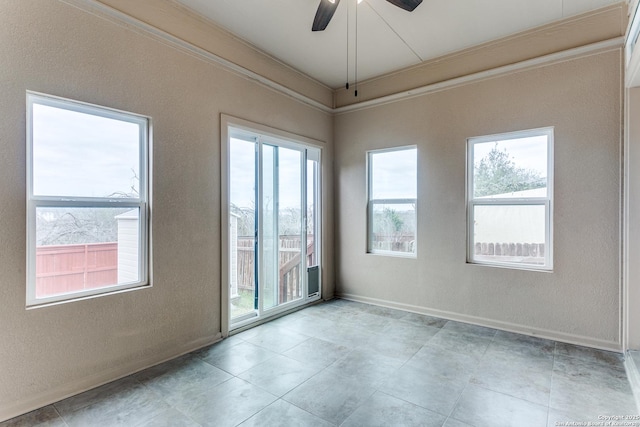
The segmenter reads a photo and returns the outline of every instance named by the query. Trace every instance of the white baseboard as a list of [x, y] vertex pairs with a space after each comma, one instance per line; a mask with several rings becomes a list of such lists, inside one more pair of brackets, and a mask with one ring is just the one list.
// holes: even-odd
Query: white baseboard
[[637, 410], [640, 414], [640, 375], [639, 368], [636, 364], [629, 352], [625, 352], [624, 362], [626, 373], [634, 395]]
[[130, 375], [214, 343], [222, 340], [222, 335], [218, 333], [212, 336], [192, 341], [179, 347], [155, 354], [151, 357], [145, 359], [137, 360], [125, 365], [88, 376], [74, 382], [65, 384], [57, 388], [51, 389], [22, 400], [9, 403], [0, 407], [0, 422], [16, 417], [86, 391]]
[[336, 293], [336, 297], [340, 298], [384, 307], [397, 309], [457, 321], [463, 322], [526, 335], [594, 348], [610, 351], [622, 353], [621, 343], [617, 342], [602, 340], [590, 337], [566, 333], [507, 322], [490, 319], [424, 307], [367, 297], [345, 293]]

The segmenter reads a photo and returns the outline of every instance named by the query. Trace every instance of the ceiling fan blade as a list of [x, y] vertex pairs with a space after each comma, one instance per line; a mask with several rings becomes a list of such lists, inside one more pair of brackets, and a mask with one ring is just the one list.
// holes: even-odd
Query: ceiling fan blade
[[386, 0], [396, 6], [401, 8], [407, 11], [411, 12], [422, 3], [422, 0]]
[[317, 10], [312, 27], [312, 31], [321, 31], [325, 30], [336, 10], [340, 0], [321, 0]]

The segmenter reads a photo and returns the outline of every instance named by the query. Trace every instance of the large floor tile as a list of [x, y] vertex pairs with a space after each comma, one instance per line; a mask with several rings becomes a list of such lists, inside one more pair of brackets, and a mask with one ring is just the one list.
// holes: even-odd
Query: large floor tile
[[397, 359], [402, 362], [405, 362], [415, 355], [422, 347], [422, 343], [388, 334], [378, 334], [375, 338], [370, 341], [367, 346], [367, 350], [376, 352], [383, 355]]
[[552, 371], [550, 369], [546, 372], [524, 366], [494, 363], [482, 364], [473, 374], [470, 383], [476, 385], [495, 391], [510, 395], [527, 401], [545, 406], [548, 405], [550, 395]]
[[449, 322], [436, 334], [428, 341], [427, 345], [432, 346], [437, 346], [447, 350], [463, 353], [469, 355], [475, 359], [479, 359], [483, 356], [491, 342], [492, 336], [461, 332], [445, 328], [452, 322]]
[[54, 407], [50, 405], [9, 420], [4, 422], [0, 422], [0, 427], [65, 427], [67, 426]]
[[478, 360], [474, 357], [466, 353], [453, 350], [448, 350], [437, 346], [425, 345], [406, 363], [406, 366], [418, 369], [432, 375], [439, 376], [445, 379], [457, 381], [467, 381], [478, 366]]
[[317, 304], [307, 308], [304, 311], [306, 315], [317, 316], [327, 319], [336, 319], [346, 314], [356, 311], [361, 311], [365, 305], [360, 303], [339, 299], [334, 299], [321, 304]]
[[497, 364], [518, 369], [526, 369], [537, 370], [543, 372], [549, 372], [553, 369], [554, 359], [553, 353], [537, 347], [508, 344], [493, 341], [488, 347], [481, 360], [481, 364]]
[[242, 427], [330, 427], [334, 425], [283, 400], [278, 400], [241, 424]]
[[174, 407], [201, 425], [219, 427], [234, 426], [251, 417], [275, 401], [277, 397], [252, 384], [238, 378], [234, 378], [217, 386], [201, 392], [187, 391], [177, 396], [173, 403]]
[[289, 320], [289, 316], [285, 316], [274, 321], [278, 326], [290, 331], [313, 337], [318, 331], [331, 328], [336, 328], [340, 327], [340, 323], [336, 320], [331, 320], [320, 316], [300, 315], [293, 319]]
[[309, 412], [334, 424], [340, 424], [375, 392], [375, 388], [368, 385], [364, 385], [357, 378], [340, 376], [325, 370], [312, 378], [284, 396], [283, 399]]
[[382, 333], [387, 336], [400, 339], [406, 341], [412, 341], [418, 344], [422, 345], [427, 342], [441, 330], [432, 326], [420, 325], [402, 320], [392, 320], [382, 331]]
[[508, 341], [492, 342], [482, 358], [471, 379], [471, 383], [489, 389], [542, 405], [548, 405], [549, 400], [554, 359], [553, 353], [543, 344], [541, 348], [527, 340], [517, 343]]
[[246, 341], [277, 353], [281, 353], [290, 349], [309, 339], [310, 336], [298, 333], [290, 330], [282, 326], [277, 327], [266, 327], [258, 334], [245, 340]]
[[446, 418], [445, 417], [400, 399], [378, 392], [376, 392], [346, 419], [341, 427], [359, 427], [363, 426], [372, 427], [404, 426], [408, 427], [412, 426], [421, 427], [441, 427]]
[[111, 394], [106, 394], [97, 399], [93, 399], [91, 404], [72, 411], [60, 412], [69, 427], [83, 427], [98, 426], [102, 427], [119, 426], [134, 426], [154, 417], [159, 413], [167, 410], [170, 406], [158, 395], [140, 383], [136, 383], [130, 387], [123, 388]]
[[597, 363], [569, 357], [555, 356], [553, 369], [554, 379], [563, 378], [570, 380], [578, 387], [585, 386], [591, 386], [616, 390], [625, 393], [632, 392], [627, 378], [625, 368], [621, 365], [614, 365]]
[[392, 319], [385, 317], [369, 313], [363, 310], [358, 310], [344, 313], [336, 319], [343, 327], [348, 326], [352, 326], [360, 328], [364, 328], [374, 332], [378, 332], [384, 329]]
[[510, 427], [514, 426], [543, 427], [547, 426], [547, 406], [539, 405], [497, 392], [469, 385], [462, 395], [451, 415], [452, 418], [477, 427]]
[[139, 388], [141, 385], [135, 378], [131, 376], [104, 385], [76, 395], [60, 401], [54, 404], [56, 410], [63, 416], [67, 414], [106, 399], [116, 399], [122, 394], [126, 395], [134, 388]]
[[555, 348], [555, 342], [553, 341], [537, 337], [529, 336], [503, 331], [496, 331], [492, 342], [492, 346], [503, 347], [510, 349], [511, 351], [520, 353], [524, 355], [534, 354], [532, 355], [546, 354], [553, 355]]
[[192, 353], [193, 355], [198, 357], [204, 359], [208, 357], [215, 357], [216, 354], [221, 354], [226, 352], [232, 347], [246, 341], [235, 335], [227, 337], [220, 341], [216, 343], [203, 348]]
[[431, 373], [405, 365], [399, 369], [380, 386], [379, 390], [390, 395], [438, 413], [444, 416], [448, 416], [451, 412], [467, 384], [466, 378], [457, 381], [444, 378], [436, 373]]
[[204, 361], [229, 373], [237, 375], [277, 355], [275, 352], [248, 342], [244, 342], [219, 352], [213, 352], [203, 358]]
[[152, 418], [147, 419], [131, 427], [200, 427], [201, 425], [179, 411], [173, 408], [168, 408], [164, 411], [160, 412]]
[[356, 348], [366, 346], [372, 340], [376, 338], [377, 334], [366, 328], [362, 328], [357, 326], [344, 326], [342, 325], [338, 328], [330, 328], [318, 331], [315, 335], [315, 337], [332, 343], [351, 348]]
[[367, 349], [358, 349], [353, 351], [343, 358], [334, 363], [324, 371], [337, 377], [351, 378], [363, 384], [375, 386], [383, 381], [394, 373], [403, 363], [401, 360], [374, 352]]
[[297, 346], [283, 353], [283, 355], [313, 366], [324, 367], [328, 366], [352, 352], [350, 348], [345, 346], [326, 341], [316, 338], [310, 338]]
[[150, 388], [160, 395], [197, 387], [211, 387], [221, 383], [233, 377], [230, 374], [205, 362], [199, 358], [192, 355], [186, 355], [178, 358], [142, 371], [135, 375], [135, 378], [146, 386]]
[[572, 425], [579, 425], [584, 424], [588, 425], [588, 422], [596, 423], [600, 420], [593, 419], [589, 420], [585, 417], [578, 419], [556, 410], [550, 407], [548, 414], [548, 418], [547, 427], [556, 427], [569, 424], [567, 423], [575, 423]]
[[403, 312], [406, 314], [399, 319], [420, 326], [427, 326], [437, 328], [442, 328], [448, 321], [448, 320], [421, 314], [415, 313], [409, 313]]
[[617, 366], [570, 357], [556, 356], [554, 366], [550, 399], [549, 403], [550, 407], [576, 419], [583, 419], [596, 420], [599, 415], [624, 414], [634, 414], [638, 413], [633, 395], [624, 370]]
[[239, 377], [251, 383], [260, 387], [277, 396], [281, 396], [293, 389], [317, 373], [323, 368], [311, 364], [303, 363], [285, 356], [278, 355], [255, 366], [239, 375]]
[[473, 427], [472, 425], [464, 423], [458, 420], [452, 418], [448, 418], [446, 422], [444, 423], [443, 427]]
[[564, 343], [557, 343], [555, 350], [556, 355], [572, 357], [580, 359], [589, 362], [601, 363], [608, 365], [621, 365], [623, 362], [623, 358], [622, 354], [608, 351], [585, 347]]
[[405, 311], [378, 306], [365, 304], [361, 309], [368, 313], [387, 318], [392, 319], [399, 319], [404, 317], [408, 314]]
[[448, 321], [442, 328], [443, 330], [455, 332], [470, 335], [474, 335], [478, 336], [492, 339], [495, 335], [497, 331], [493, 329], [485, 327], [461, 322], [453, 321]]
[[626, 414], [638, 414], [633, 397], [626, 393], [612, 390], [608, 390], [592, 385], [578, 385], [574, 382], [565, 378], [557, 377], [554, 376], [550, 398], [550, 408], [567, 415], [569, 417], [580, 421], [584, 420], [597, 421], [599, 415]]

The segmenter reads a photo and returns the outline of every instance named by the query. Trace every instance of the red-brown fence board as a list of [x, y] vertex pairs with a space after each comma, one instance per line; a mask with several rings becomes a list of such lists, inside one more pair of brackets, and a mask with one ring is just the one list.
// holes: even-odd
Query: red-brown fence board
[[110, 285], [117, 284], [117, 242], [105, 243], [47, 246], [40, 246], [36, 248], [36, 297], [39, 298], [66, 293], [98, 288]]

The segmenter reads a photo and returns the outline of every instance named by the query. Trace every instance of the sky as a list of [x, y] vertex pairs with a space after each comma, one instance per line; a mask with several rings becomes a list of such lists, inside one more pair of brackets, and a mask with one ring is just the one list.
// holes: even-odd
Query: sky
[[[253, 208], [255, 200], [255, 143], [241, 139], [231, 138], [230, 151], [230, 202], [241, 208]], [[301, 158], [302, 152], [281, 147], [279, 147], [279, 201], [281, 210], [291, 208], [300, 209], [301, 201]], [[267, 178], [270, 171], [267, 166], [272, 162], [272, 146], [263, 143], [263, 170], [265, 177], [263, 181], [265, 185], [265, 201], [274, 200], [269, 195]]]
[[134, 176], [139, 176], [140, 153], [139, 136], [140, 129], [138, 124], [33, 103], [33, 182], [35, 195], [73, 197], [105, 197], [117, 192], [131, 193], [131, 185], [139, 186]]
[[547, 135], [538, 136], [499, 141], [494, 141], [478, 143], [474, 143], [474, 161], [476, 164], [492, 150], [496, 145], [499, 150], [506, 150], [509, 156], [518, 168], [529, 169], [537, 171], [543, 177], [547, 176]]
[[410, 198], [417, 198], [417, 148], [389, 151], [371, 152], [369, 168], [372, 172], [371, 193], [371, 199]]

